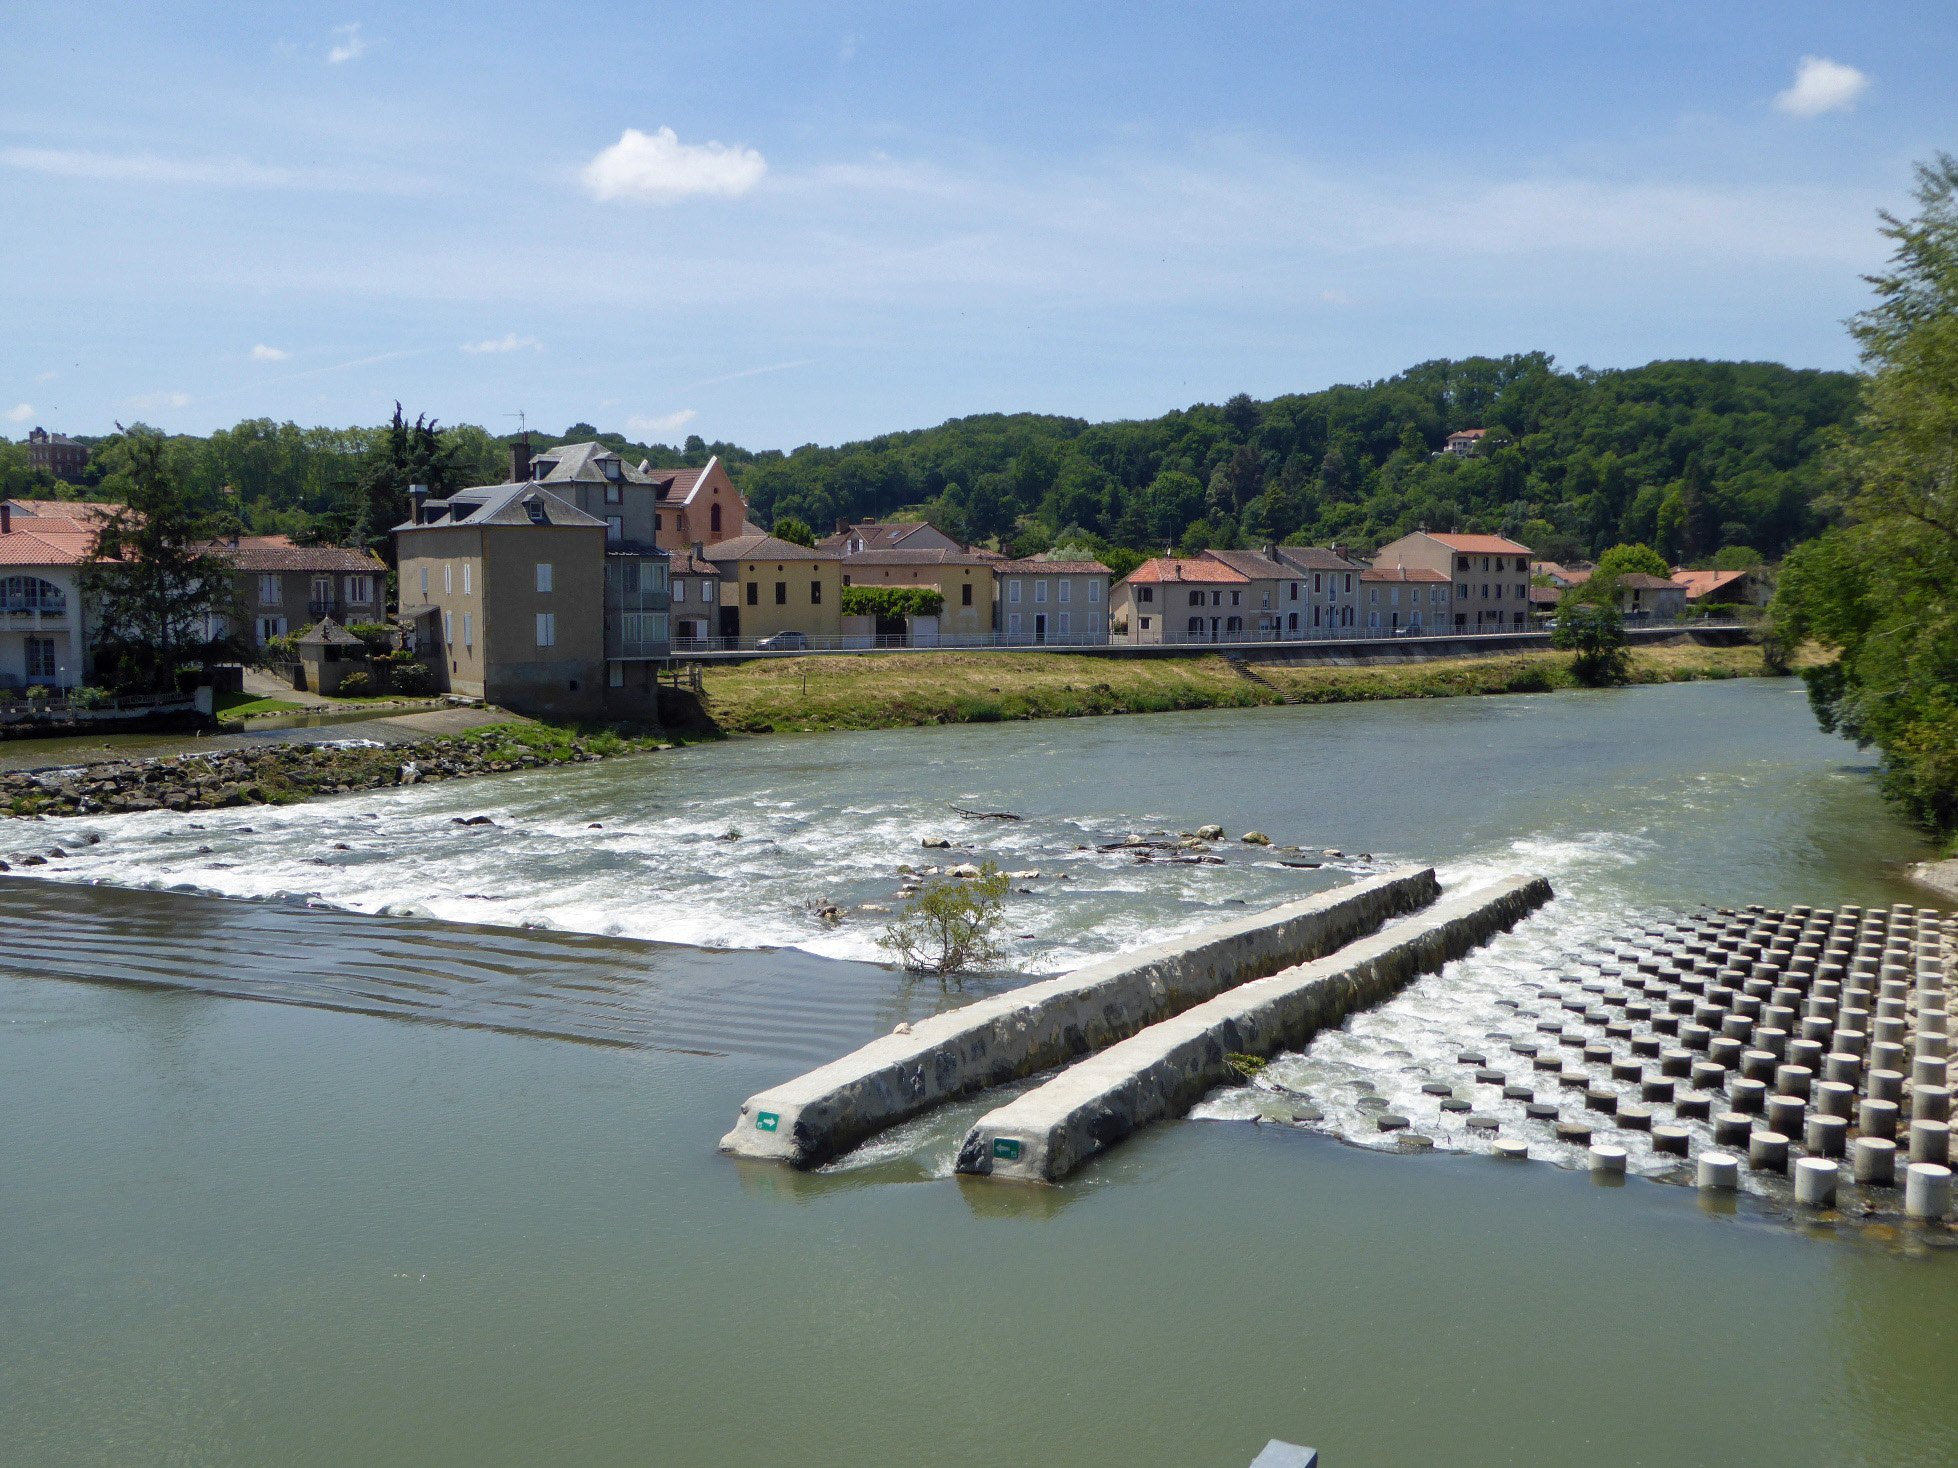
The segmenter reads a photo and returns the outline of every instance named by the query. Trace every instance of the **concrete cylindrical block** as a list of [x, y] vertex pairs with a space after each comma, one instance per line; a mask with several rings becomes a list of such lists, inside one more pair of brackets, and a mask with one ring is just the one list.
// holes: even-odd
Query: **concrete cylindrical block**
[[1767, 1110], [1768, 1124], [1773, 1131], [1792, 1137], [1802, 1135], [1807, 1107], [1804, 1098], [1789, 1096], [1776, 1096], [1769, 1099]]
[[1810, 1115], [1805, 1123], [1804, 1142], [1806, 1150], [1817, 1157], [1840, 1157], [1844, 1155], [1847, 1130], [1847, 1122], [1842, 1116]]
[[1767, 1085], [1758, 1079], [1740, 1077], [1730, 1081], [1728, 1087], [1729, 1098], [1733, 1111], [1757, 1115], [1765, 1110]]
[[1632, 1130], [1650, 1130], [1652, 1123], [1652, 1113], [1650, 1109], [1641, 1106], [1621, 1105], [1617, 1113], [1617, 1121], [1621, 1128]]
[[1949, 1211], [1951, 1202], [1951, 1172], [1948, 1166], [1925, 1163], [1914, 1163], [1909, 1166], [1906, 1173], [1905, 1213], [1912, 1218], [1930, 1220], [1942, 1219]]
[[1900, 1076], [1908, 1070], [1910, 1061], [1903, 1043], [1878, 1040], [1872, 1047], [1868, 1065], [1869, 1072], [1887, 1071], [1896, 1073]]
[[1680, 1049], [1668, 1049], [1661, 1052], [1660, 1059], [1661, 1075], [1672, 1077], [1683, 1077], [1690, 1076], [1694, 1063], [1691, 1053]]
[[[1875, 1046], [1901, 1046], [1907, 1035], [1907, 1020], [1903, 1015], [1896, 1016], [1880, 1016], [1874, 1021], [1873, 1038]], [[1894, 1001], [1880, 1001], [1888, 1004]], [[1874, 1047], [1872, 1053], [1873, 1058], [1875, 1054]]]
[[1693, 1118], [1704, 1119], [1710, 1116], [1711, 1108], [1711, 1098], [1704, 1093], [1691, 1092], [1676, 1095], [1673, 1103], [1676, 1116], [1683, 1118]]
[[1873, 1068], [1864, 1080], [1864, 1093], [1874, 1100], [1892, 1100], [1897, 1103], [1903, 1101], [1903, 1073], [1899, 1071], [1885, 1071]]
[[1763, 1084], [1764, 1091], [1773, 1080], [1777, 1063], [1774, 1055], [1770, 1052], [1758, 1049], [1751, 1049], [1744, 1052], [1741, 1058], [1740, 1072], [1743, 1078]]
[[1502, 1160], [1525, 1160], [1528, 1155], [1527, 1145], [1523, 1140], [1508, 1138], [1499, 1138], [1492, 1144], [1492, 1155]]
[[1815, 1085], [1813, 1093], [1816, 1110], [1823, 1115], [1847, 1118], [1851, 1115], [1855, 1097], [1855, 1087], [1842, 1081], [1823, 1080]]
[[1726, 1068], [1715, 1061], [1695, 1061], [1691, 1069], [1691, 1082], [1696, 1089], [1718, 1089], [1724, 1086], [1726, 1078]]
[[1590, 1169], [1593, 1173], [1621, 1176], [1625, 1173], [1627, 1154], [1623, 1147], [1599, 1144], [1589, 1148]]
[[1806, 1017], [1800, 1021], [1801, 1041], [1817, 1045], [1818, 1049], [1826, 1049], [1834, 1034], [1835, 1026], [1832, 1017]]
[[1834, 1037], [1835, 1053], [1846, 1055], [1858, 1061], [1866, 1054], [1868, 1046], [1868, 1034], [1859, 1028], [1839, 1028]]
[[1941, 1006], [1921, 1005], [1917, 1016], [1919, 1033], [1929, 1034], [1950, 1035], [1949, 1013]]
[[1837, 1051], [1825, 1056], [1825, 1077], [1827, 1081], [1846, 1084], [1853, 1088], [1859, 1083], [1862, 1071], [1862, 1063], [1859, 1055]]
[[1748, 1141], [1749, 1166], [1754, 1170], [1781, 1173], [1785, 1173], [1787, 1169], [1789, 1144], [1787, 1136], [1775, 1131], [1757, 1131], [1750, 1134]]
[[1752, 1118], [1747, 1114], [1735, 1111], [1724, 1111], [1715, 1114], [1712, 1119], [1714, 1142], [1720, 1146], [1744, 1146], [1752, 1129]]
[[1712, 1031], [1706, 1026], [1695, 1023], [1681, 1023], [1679, 1034], [1682, 1045], [1690, 1051], [1705, 1052], [1712, 1041]]
[[1944, 1086], [1948, 1080], [1949, 1068], [1947, 1060], [1935, 1057], [1918, 1056], [1911, 1062], [1911, 1077], [1914, 1086]]
[[1787, 1058], [1789, 1063], [1802, 1066], [1813, 1072], [1820, 1069], [1824, 1048], [1819, 1042], [1805, 1039], [1791, 1039], [1787, 1048], [1788, 1053]]
[[1739, 1163], [1735, 1156], [1721, 1152], [1704, 1152], [1696, 1160], [1696, 1179], [1698, 1187], [1704, 1190], [1733, 1190], [1738, 1187]]
[[1912, 1107], [1912, 1118], [1945, 1121], [1950, 1120], [1950, 1090], [1943, 1085], [1918, 1085], [1913, 1088]]
[[1833, 1162], [1817, 1157], [1799, 1159], [1795, 1165], [1795, 1195], [1797, 1203], [1817, 1207], [1831, 1207], [1835, 1202], [1839, 1170]]
[[1651, 1130], [1653, 1150], [1657, 1152], [1683, 1156], [1687, 1154], [1691, 1133], [1686, 1127], [1674, 1125], [1656, 1125]]
[[1909, 1129], [1909, 1160], [1914, 1163], [1948, 1164], [1950, 1157], [1950, 1129], [1948, 1123], [1929, 1120], [1913, 1120]]
[[1895, 1102], [1872, 1098], [1861, 1101], [1858, 1110], [1858, 1130], [1866, 1136], [1878, 1138], [1893, 1139], [1897, 1133], [1899, 1109]]
[[1641, 1084], [1641, 1099], [1650, 1102], [1670, 1102], [1674, 1096], [1676, 1083], [1672, 1079], [1648, 1077]]
[[1854, 1146], [1852, 1162], [1855, 1181], [1860, 1184], [1880, 1186], [1894, 1185], [1896, 1145], [1887, 1139], [1866, 1136], [1857, 1138]]
[[1814, 1072], [1806, 1066], [1790, 1064], [1778, 1066], [1775, 1074], [1774, 1089], [1776, 1094], [1796, 1097], [1806, 1100], [1809, 1095], [1814, 1078]]

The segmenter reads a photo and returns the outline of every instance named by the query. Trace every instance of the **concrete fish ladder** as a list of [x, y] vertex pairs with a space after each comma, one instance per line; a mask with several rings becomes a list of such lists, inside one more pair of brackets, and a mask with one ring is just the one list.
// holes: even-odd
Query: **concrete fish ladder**
[[815, 1167], [873, 1135], [948, 1100], [1007, 1083], [1103, 1048], [1234, 987], [1334, 951], [1440, 896], [1433, 868], [1406, 867], [1112, 958], [920, 1022], [908, 1033], [887, 1035], [819, 1069], [749, 1098], [720, 1149], [736, 1155]]
[[1155, 1120], [1181, 1114], [1231, 1075], [1226, 1056], [1233, 1053], [1267, 1056], [1305, 1043], [1313, 1034], [1393, 994], [1422, 974], [1433, 972], [1524, 918], [1553, 896], [1546, 878], [1516, 876], [1456, 899], [1323, 958], [1226, 992], [1071, 1066], [1059, 1075], [980, 1119], [966, 1136], [955, 1165], [960, 1172], [1031, 1181], [1058, 1181], [1094, 1155]]

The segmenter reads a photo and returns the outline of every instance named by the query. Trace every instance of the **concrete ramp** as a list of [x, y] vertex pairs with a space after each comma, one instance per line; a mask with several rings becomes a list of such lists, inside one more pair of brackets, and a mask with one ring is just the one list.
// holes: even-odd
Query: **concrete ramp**
[[1056, 1181], [1149, 1122], [1181, 1114], [1232, 1074], [1226, 1059], [1232, 1053], [1266, 1056], [1304, 1044], [1313, 1034], [1390, 995], [1518, 922], [1553, 896], [1547, 879], [1517, 876], [1439, 905], [1393, 928], [1368, 936], [1326, 957], [1232, 989], [1095, 1054], [980, 1119], [961, 1145], [956, 1167], [960, 1172], [1031, 1181]]
[[1010, 1082], [1102, 1048], [1242, 984], [1319, 957], [1437, 900], [1441, 890], [1432, 868], [1406, 867], [1093, 964], [920, 1022], [910, 1032], [887, 1035], [830, 1064], [749, 1098], [720, 1148], [736, 1155], [815, 1167], [880, 1131], [954, 1098]]

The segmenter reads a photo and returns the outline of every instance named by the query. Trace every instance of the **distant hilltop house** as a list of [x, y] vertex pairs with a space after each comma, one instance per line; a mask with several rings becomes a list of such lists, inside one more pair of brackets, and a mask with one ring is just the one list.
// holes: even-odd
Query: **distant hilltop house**
[[61, 434], [51, 433], [37, 425], [29, 432], [27, 445], [30, 469], [44, 470], [59, 481], [79, 483], [90, 456], [89, 447]]
[[1530, 567], [1531, 577], [1546, 577], [1551, 584], [1546, 590], [1561, 590], [1585, 583], [1593, 573], [1594, 567], [1589, 565], [1566, 566], [1552, 561], [1532, 561]]
[[1443, 452], [1460, 457], [1471, 455], [1488, 431], [1483, 428], [1469, 428], [1455, 431], [1446, 437]]

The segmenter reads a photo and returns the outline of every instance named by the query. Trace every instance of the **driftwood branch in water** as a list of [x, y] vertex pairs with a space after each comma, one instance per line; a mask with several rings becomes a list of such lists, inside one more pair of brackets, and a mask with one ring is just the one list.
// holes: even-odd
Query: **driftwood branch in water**
[[956, 814], [969, 819], [1002, 820], [1013, 821], [1022, 820], [1021, 816], [1008, 812], [993, 812], [969, 810], [955, 805], [950, 807]]

